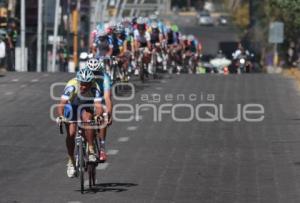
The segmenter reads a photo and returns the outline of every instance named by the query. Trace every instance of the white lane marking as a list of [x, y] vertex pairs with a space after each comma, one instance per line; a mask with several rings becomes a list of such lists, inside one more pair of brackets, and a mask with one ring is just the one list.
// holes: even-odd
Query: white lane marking
[[137, 126], [130, 126], [128, 127], [127, 128], [128, 131], [133, 131], [137, 130]]
[[161, 83], [167, 83], [167, 81], [165, 80], [161, 80]]
[[100, 163], [97, 167], [96, 169], [99, 170], [104, 170], [108, 167], [109, 163]]
[[37, 82], [40, 80], [38, 79], [32, 79], [31, 81], [32, 83]]
[[24, 84], [19, 87], [23, 88], [27, 86], [28, 85]]
[[6, 92], [5, 94], [6, 96], [11, 95], [14, 93], [12, 92]]
[[119, 150], [115, 150], [111, 149], [107, 151], [107, 155], [114, 155], [118, 154]]
[[83, 202], [77, 201], [68, 201], [68, 203], [81, 203]]
[[12, 82], [18, 82], [20, 80], [17, 78], [13, 79], [12, 78]]
[[128, 142], [129, 141], [129, 137], [120, 137], [118, 140], [118, 142]]
[[158, 90], [162, 90], [164, 88], [160, 87], [157, 87], [154, 89]]
[[44, 77], [48, 77], [50, 75], [48, 74], [43, 74]]

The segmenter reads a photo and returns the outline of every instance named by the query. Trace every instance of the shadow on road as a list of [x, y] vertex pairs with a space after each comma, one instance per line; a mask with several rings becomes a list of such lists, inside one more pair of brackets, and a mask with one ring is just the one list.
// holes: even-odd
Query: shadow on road
[[97, 185], [91, 189], [86, 189], [85, 192], [86, 194], [90, 193], [107, 192], [123, 192], [128, 191], [128, 188], [136, 186], [138, 186], [138, 184], [130, 183], [102, 183]]

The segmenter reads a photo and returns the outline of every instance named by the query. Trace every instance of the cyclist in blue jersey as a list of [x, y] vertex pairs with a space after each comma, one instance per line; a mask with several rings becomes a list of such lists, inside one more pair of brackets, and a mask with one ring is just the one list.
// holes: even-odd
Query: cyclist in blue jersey
[[[112, 111], [113, 105], [111, 97], [111, 89], [112, 87], [110, 78], [106, 72], [105, 74], [105, 65], [103, 61], [101, 59], [99, 60], [95, 58], [93, 58], [88, 60], [87, 65], [90, 70], [94, 73], [95, 77], [95, 81], [99, 87], [101, 91], [101, 97], [103, 98], [102, 103], [106, 112], [108, 116], [108, 125], [112, 125]], [[105, 151], [105, 143], [107, 132], [107, 126], [103, 127], [105, 128], [101, 128], [98, 136], [100, 139], [100, 151], [99, 158], [101, 162], [105, 162], [107, 158], [107, 155]]]

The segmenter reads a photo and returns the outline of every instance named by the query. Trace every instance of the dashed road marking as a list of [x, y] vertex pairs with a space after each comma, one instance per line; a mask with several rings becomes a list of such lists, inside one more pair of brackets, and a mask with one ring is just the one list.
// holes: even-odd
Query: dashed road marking
[[12, 78], [12, 82], [18, 82], [20, 80], [17, 78], [13, 79]]
[[167, 81], [165, 80], [161, 80], [161, 83], [167, 83]]
[[6, 92], [5, 94], [6, 96], [11, 95], [14, 93], [12, 92]]
[[68, 203], [81, 203], [83, 202], [77, 201], [68, 201]]
[[28, 85], [24, 84], [19, 87], [23, 88], [27, 86]]
[[31, 82], [34, 83], [39, 81], [39, 79], [32, 79]]
[[48, 77], [50, 75], [48, 74], [43, 74], [44, 77]]
[[164, 88], [160, 87], [157, 87], [154, 89], [158, 90], [162, 90]]
[[98, 165], [96, 169], [99, 170], [104, 170], [108, 167], [109, 163], [102, 163]]
[[119, 150], [115, 150], [111, 149], [107, 151], [107, 155], [114, 155], [118, 154]]
[[128, 131], [133, 131], [137, 130], [137, 126], [130, 126], [128, 127], [127, 128]]
[[129, 141], [129, 137], [120, 137], [118, 140], [118, 142], [128, 142]]

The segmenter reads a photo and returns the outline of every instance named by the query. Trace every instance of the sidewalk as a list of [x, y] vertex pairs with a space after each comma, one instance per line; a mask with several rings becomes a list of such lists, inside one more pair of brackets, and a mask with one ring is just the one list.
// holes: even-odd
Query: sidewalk
[[283, 75], [294, 78], [297, 82], [297, 83], [299, 86], [300, 89], [300, 70], [297, 68], [291, 68], [289, 69], [283, 69]]

